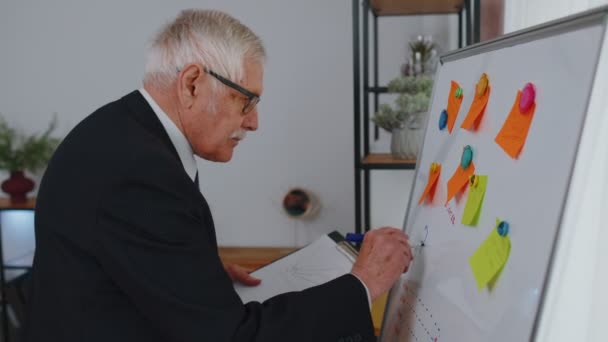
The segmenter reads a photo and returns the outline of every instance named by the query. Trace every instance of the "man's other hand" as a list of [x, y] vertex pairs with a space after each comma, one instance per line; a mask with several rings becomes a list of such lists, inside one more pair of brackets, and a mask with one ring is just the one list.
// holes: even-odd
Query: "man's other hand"
[[261, 279], [256, 278], [250, 275], [251, 270], [245, 268], [235, 264], [224, 263], [224, 268], [234, 283], [240, 283], [247, 286], [256, 286], [261, 283]]

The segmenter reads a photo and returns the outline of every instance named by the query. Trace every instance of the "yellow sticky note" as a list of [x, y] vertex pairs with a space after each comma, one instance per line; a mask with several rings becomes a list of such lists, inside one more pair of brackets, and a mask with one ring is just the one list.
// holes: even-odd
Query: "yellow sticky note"
[[480, 215], [488, 179], [488, 175], [476, 175], [477, 180], [475, 185], [471, 185], [469, 188], [469, 192], [467, 202], [465, 206], [464, 211], [461, 223], [467, 225], [472, 226], [476, 226]]
[[503, 237], [498, 234], [497, 227], [501, 219], [497, 219], [496, 224], [486, 239], [473, 254], [469, 259], [470, 265], [479, 290], [483, 288], [493, 280], [495, 281], [508, 259], [510, 251], [511, 245], [508, 235]]

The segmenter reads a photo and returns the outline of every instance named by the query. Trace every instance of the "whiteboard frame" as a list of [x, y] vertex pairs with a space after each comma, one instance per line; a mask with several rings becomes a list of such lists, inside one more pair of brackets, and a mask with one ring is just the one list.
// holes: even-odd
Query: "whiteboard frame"
[[[549, 318], [545, 317], [547, 307], [565, 309], [556, 304], [559, 299], [559, 294], [566, 294], [567, 290], [560, 288], [559, 284], [550, 284], [551, 280], [558, 282], [556, 268], [560, 261], [560, 253], [571, 252], [577, 248], [573, 243], [568, 244], [563, 235], [563, 228], [566, 212], [570, 221], [577, 222], [576, 217], [582, 209], [570, 198], [572, 193], [582, 193], [586, 188], [580, 184], [573, 184], [573, 178], [589, 163], [580, 164], [582, 154], [587, 158], [592, 158], [600, 153], [608, 153], [608, 144], [604, 144], [594, 150], [591, 144], [585, 145], [582, 151], [581, 142], [585, 139], [592, 139], [586, 133], [589, 126], [598, 121], [600, 116], [608, 114], [608, 109], [597, 105], [593, 107], [594, 113], [590, 113], [591, 100], [602, 96], [602, 91], [608, 90], [608, 81], [602, 80], [597, 70], [608, 70], [608, 36], [606, 32], [608, 25], [608, 5], [593, 9], [508, 34], [486, 42], [476, 44], [444, 54], [440, 57], [440, 64], [500, 49], [529, 42], [586, 27], [597, 25], [604, 25], [602, 40], [603, 44], [594, 67], [594, 77], [591, 88], [591, 92], [586, 103], [582, 126], [579, 136], [576, 161], [568, 177], [568, 189], [563, 203], [555, 238], [552, 244], [548, 268], [544, 279], [539, 302], [530, 337], [530, 341], [553, 341], [557, 338], [566, 341], [566, 335], [556, 333], [557, 329], [565, 331], [565, 327], [559, 325], [561, 315], [553, 315]], [[413, 205], [414, 187], [411, 188], [402, 230], [408, 233], [406, 225]], [[596, 318], [595, 327], [588, 323], [583, 327], [585, 323], [579, 319], [579, 329], [588, 327], [595, 328], [598, 332], [601, 318]], [[601, 203], [601, 195], [608, 196], [608, 182], [605, 187], [595, 194], [594, 199]], [[396, 292], [393, 287], [389, 293], [384, 311], [384, 318], [388, 314], [389, 304]], [[563, 280], [567, 274], [573, 273], [573, 266], [569, 264], [570, 270], [564, 267], [559, 275]], [[386, 319], [384, 319], [378, 341], [383, 341]], [[436, 92], [436, 83], [433, 87], [431, 103], [434, 103]], [[413, 179], [417, 179], [420, 166], [418, 162]], [[587, 255], [586, 261], [593, 262], [596, 255]], [[424, 136], [426, 137], [429, 124], [428, 114]], [[419, 156], [424, 150], [424, 140], [419, 151]], [[599, 276], [608, 277], [608, 270]], [[608, 143], [608, 133], [603, 140]], [[601, 91], [596, 91], [595, 86], [601, 87]], [[599, 165], [606, 169], [608, 165]], [[578, 252], [582, 249], [579, 243]]]

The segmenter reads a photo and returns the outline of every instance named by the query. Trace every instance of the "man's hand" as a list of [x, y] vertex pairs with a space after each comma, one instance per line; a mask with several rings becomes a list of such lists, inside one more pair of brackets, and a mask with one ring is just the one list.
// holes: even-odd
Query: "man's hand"
[[366, 233], [360, 251], [359, 255], [353, 267], [351, 272], [361, 279], [367, 287], [372, 301], [390, 289], [394, 283], [402, 273], [406, 272], [412, 259], [412, 254], [407, 235], [400, 230], [395, 228], [385, 227], [384, 228], [374, 229]]
[[253, 277], [249, 274], [252, 271], [235, 264], [224, 263], [224, 268], [232, 280], [234, 282], [243, 284], [247, 286], [256, 286], [261, 283], [261, 279]]

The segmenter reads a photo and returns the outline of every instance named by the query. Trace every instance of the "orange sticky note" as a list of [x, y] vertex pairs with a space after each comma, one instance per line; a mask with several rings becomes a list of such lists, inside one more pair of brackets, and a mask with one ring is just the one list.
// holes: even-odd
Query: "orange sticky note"
[[463, 170], [459, 163], [458, 167], [451, 178], [448, 182], [448, 194], [446, 204], [459, 192], [468, 184], [470, 176], [474, 174], [475, 168], [473, 161], [467, 168], [468, 169]]
[[479, 97], [475, 96], [474, 100], [465, 119], [462, 124], [461, 127], [468, 130], [476, 130], [478, 127], [486, 107], [490, 95], [491, 89], [490, 85], [486, 89], [485, 94]]
[[496, 143], [510, 156], [514, 159], [518, 157], [525, 143], [533, 117], [536, 105], [534, 102], [527, 112], [522, 113], [519, 108], [519, 103], [522, 92], [518, 90], [516, 99], [510, 112], [501, 129], [495, 139]]
[[447, 110], [448, 118], [448, 129], [450, 133], [452, 132], [455, 122], [459, 112], [462, 101], [464, 97], [463, 93], [458, 99], [455, 95], [456, 91], [461, 86], [456, 82], [451, 80], [451, 89], [448, 98]]
[[441, 165], [437, 164], [435, 168], [429, 172], [429, 176], [427, 184], [419, 200], [418, 205], [422, 204], [427, 196], [430, 203], [432, 202], [440, 174], [441, 170]]

